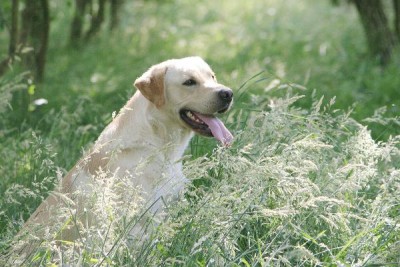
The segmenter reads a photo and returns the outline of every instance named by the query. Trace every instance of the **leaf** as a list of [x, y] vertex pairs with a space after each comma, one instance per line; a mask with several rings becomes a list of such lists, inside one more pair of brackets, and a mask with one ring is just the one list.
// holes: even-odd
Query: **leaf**
[[30, 95], [34, 95], [35, 91], [35, 86], [36, 85], [32, 84], [28, 87], [28, 94]]
[[296, 89], [303, 90], [303, 91], [307, 90], [307, 87], [304, 86], [299, 84], [293, 83], [289, 83], [289, 86]]
[[21, 54], [26, 54], [32, 52], [34, 50], [33, 47], [23, 47], [21, 51]]
[[36, 110], [36, 106], [32, 104], [29, 104], [28, 109], [29, 112], [32, 112]]
[[242, 263], [247, 267], [250, 267], [251, 266], [247, 260], [243, 258], [241, 258], [240, 261]]

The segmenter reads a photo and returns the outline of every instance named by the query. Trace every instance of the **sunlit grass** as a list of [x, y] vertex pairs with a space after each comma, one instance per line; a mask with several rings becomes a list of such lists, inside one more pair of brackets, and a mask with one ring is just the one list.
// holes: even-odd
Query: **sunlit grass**
[[[18, 68], [0, 86], [1, 123], [0, 134], [0, 194], [6, 196], [0, 200], [0, 251], [4, 250], [23, 222], [49, 192], [53, 181], [70, 169], [120, 108], [134, 92], [132, 82], [151, 65], [169, 58], [200, 54], [211, 65], [221, 83], [231, 86], [235, 93], [235, 106], [223, 119], [236, 136], [235, 146], [228, 150], [217, 148], [214, 140], [198, 137], [193, 139], [187, 152], [185, 171], [193, 185], [179, 203], [169, 208], [170, 215], [147, 243], [140, 247], [127, 243], [116, 234], [105, 241], [116, 246], [109, 254], [90, 250], [90, 244], [85, 244], [87, 251], [73, 258], [89, 265], [106, 264], [147, 266], [158, 265], [204, 266], [208, 265], [255, 266], [259, 264], [304, 266], [329, 264], [360, 265], [398, 263], [399, 237], [399, 138], [387, 139], [399, 133], [399, 105], [398, 90], [400, 83], [396, 62], [384, 71], [372, 61], [366, 59], [366, 49], [359, 21], [351, 6], [331, 7], [328, 1], [259, 1], [174, 1], [130, 1], [125, 9], [121, 29], [112, 33], [104, 31], [95, 39], [77, 50], [67, 47], [69, 12], [55, 13], [45, 83], [35, 84], [35, 92], [27, 97], [26, 91], [30, 84], [15, 82], [16, 87], [7, 87]], [[49, 103], [28, 112], [24, 104], [38, 98], [46, 98]], [[68, 10], [64, 1], [52, 1], [53, 10]], [[52, 262], [50, 254], [37, 254], [35, 261]], [[351, 118], [355, 118], [373, 129], [373, 137], [384, 141], [374, 141], [367, 129]], [[5, 104], [10, 99], [9, 88], [16, 92], [10, 108]], [[382, 106], [387, 106], [385, 115], [373, 110]], [[350, 116], [347, 112], [351, 106], [354, 110]], [[328, 103], [335, 96], [335, 104]], [[104, 225], [112, 225], [104, 218]]]
[[[293, 107], [302, 96], [285, 95], [276, 99], [263, 96], [252, 99], [265, 107], [263, 112], [235, 108], [228, 119], [236, 137], [235, 142], [229, 149], [220, 147], [207, 155], [186, 161], [184, 172], [193, 182], [179, 199], [167, 207], [168, 215], [142, 243], [130, 242], [126, 233], [141, 215], [120, 211], [132, 206], [135, 202], [119, 202], [118, 188], [124, 180], [108, 174], [101, 175], [94, 184], [90, 202], [97, 215], [99, 225], [82, 229], [83, 237], [76, 246], [66, 246], [61, 250], [49, 236], [27, 262], [44, 264], [57, 262], [94, 265], [99, 263], [119, 265], [148, 266], [173, 265], [188, 266], [275, 265], [301, 266], [306, 265], [340, 265], [391, 264], [399, 261], [397, 252], [399, 241], [399, 195], [397, 189], [400, 185], [398, 165], [400, 161], [400, 140], [398, 136], [386, 142], [375, 142], [365, 127], [351, 118], [349, 113], [339, 111], [329, 114], [335, 107], [334, 101], [317, 101], [307, 110]], [[37, 197], [39, 192], [28, 193], [21, 187], [7, 189], [6, 205], [17, 207], [18, 203], [9, 201], [15, 199], [15, 192], [20, 192], [22, 198]], [[51, 152], [42, 141], [34, 136], [30, 146], [32, 151], [43, 150], [43, 156], [37, 156], [52, 163]], [[47, 172], [41, 175], [50, 178], [55, 171], [51, 164], [43, 168]], [[40, 162], [35, 154], [28, 162], [33, 167]], [[7, 255], [7, 264], [11, 264], [18, 254]], [[131, 193], [136, 194], [133, 187]]]

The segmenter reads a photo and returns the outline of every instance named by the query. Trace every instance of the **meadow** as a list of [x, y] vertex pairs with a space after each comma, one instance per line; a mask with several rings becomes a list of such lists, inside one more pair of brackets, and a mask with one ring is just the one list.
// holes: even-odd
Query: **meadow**
[[[24, 222], [53, 187], [55, 182], [67, 172], [91, 145], [102, 130], [134, 92], [133, 81], [150, 66], [167, 59], [195, 55], [203, 57], [212, 67], [221, 83], [231, 86], [235, 95], [235, 105], [223, 119], [236, 138], [233, 146], [228, 149], [220, 147], [214, 140], [196, 136], [192, 141], [184, 159], [184, 173], [193, 182], [176, 203], [168, 207], [168, 216], [143, 244], [131, 244], [125, 232], [143, 214], [130, 204], [115, 201], [112, 189], [107, 202], [93, 194], [93, 206], [110, 213], [99, 215], [105, 229], [88, 229], [79, 246], [79, 253], [72, 248], [59, 252], [50, 236], [24, 264], [35, 266], [59, 264], [58, 260], [80, 266], [398, 266], [400, 262], [400, 119], [400, 57], [395, 57], [392, 64], [384, 68], [368, 56], [363, 32], [355, 10], [351, 5], [331, 6], [329, 1], [295, 0], [204, 1], [172, 0], [168, 1], [134, 1], [126, 4], [120, 28], [113, 32], [104, 31], [92, 41], [77, 48], [67, 47], [68, 27], [71, 16], [66, 1], [52, 1], [53, 18], [46, 76], [43, 83], [38, 84], [17, 67], [0, 79], [0, 264], [13, 266], [13, 255], [6, 254], [12, 239]], [[0, 51], [5, 51], [6, 35], [0, 32]], [[99, 185], [94, 192], [105, 196], [104, 188]], [[47, 105], [34, 104], [36, 99], [46, 99]]]

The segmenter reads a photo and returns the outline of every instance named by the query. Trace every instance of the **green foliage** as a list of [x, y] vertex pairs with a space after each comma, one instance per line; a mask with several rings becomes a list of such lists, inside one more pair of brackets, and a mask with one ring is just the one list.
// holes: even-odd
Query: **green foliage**
[[[18, 66], [0, 81], [0, 194], [5, 197], [0, 199], [0, 255], [4, 252], [23, 222], [49, 192], [54, 182], [71, 168], [112, 117], [133, 93], [132, 82], [152, 64], [171, 58], [197, 54], [205, 58], [217, 74], [220, 82], [232, 86], [235, 92], [235, 108], [223, 119], [237, 138], [231, 149], [215, 148], [215, 140], [196, 137], [191, 142], [185, 164], [185, 172], [193, 185], [177, 203], [168, 208], [170, 215], [143, 244], [128, 243], [125, 231], [138, 220], [139, 213], [121, 215], [122, 206], [110, 192], [110, 201], [105, 203], [93, 201], [95, 207], [108, 207], [109, 213], [99, 216], [103, 225], [99, 229], [87, 229], [86, 233], [94, 236], [93, 243], [85, 243], [79, 253], [66, 253], [73, 263], [83, 265], [147, 266], [158, 265], [191, 266], [221, 265], [230, 266], [285, 265], [289, 266], [340, 265], [395, 265], [399, 263], [399, 165], [399, 89], [398, 60], [383, 71], [377, 63], [366, 60], [363, 33], [355, 12], [347, 6], [331, 7], [328, 1], [213, 1], [193, 3], [187, 0], [161, 1], [132, 1], [127, 3], [120, 30], [112, 33], [107, 32], [77, 50], [66, 46], [72, 7], [65, 1], [51, 1], [53, 19], [46, 80], [40, 84], [29, 80], [29, 74], [18, 75]], [[35, 264], [44, 265], [57, 261], [52, 252], [57, 252], [50, 238], [34, 256]], [[7, 34], [0, 32], [0, 50], [5, 51]], [[47, 100], [48, 104], [36, 105], [38, 99]], [[97, 192], [104, 193], [105, 188], [98, 186]], [[103, 235], [108, 229], [112, 229], [109, 235]]]
[[8, 25], [9, 21], [9, 16], [11, 9], [11, 1], [4, 1], [4, 2], [0, 4], [0, 30], [1, 30], [5, 29]]
[[[18, 91], [26, 89], [26, 85], [23, 82], [23, 81], [27, 75], [27, 73], [22, 73], [24, 74], [16, 75], [16, 76], [11, 78], [11, 79], [4, 78], [0, 78], [0, 96], [1, 94], [0, 103], [0, 117], [6, 119], [6, 113], [11, 107], [11, 102], [13, 94], [14, 93]], [[4, 129], [6, 127], [1, 127], [0, 129]]]
[[[113, 265], [156, 266], [164, 265], [197, 266], [215, 265], [219, 266], [258, 265], [287, 265], [292, 266], [307, 265], [381, 265], [399, 262], [398, 254], [400, 230], [398, 226], [399, 212], [400, 164], [400, 135], [385, 142], [375, 142], [366, 127], [353, 120], [348, 113], [337, 111], [332, 115], [333, 102], [316, 101], [310, 109], [300, 109], [293, 106], [302, 96], [285, 95], [279, 98], [258, 97], [257, 102], [267, 103], [265, 111], [233, 110], [227, 120], [232, 120], [230, 127], [235, 130], [236, 141], [231, 148], [218, 147], [208, 155], [185, 161], [184, 173], [194, 182], [181, 198], [168, 207], [168, 217], [142, 242], [130, 242], [126, 234], [142, 215], [133, 205], [141, 201], [120, 201], [126, 197], [137, 198], [134, 186], [129, 192], [134, 195], [124, 196], [117, 194], [119, 186], [128, 187], [130, 180], [108, 174], [100, 175], [94, 180], [93, 195], [90, 199], [100, 224], [94, 229], [89, 228], [82, 230], [85, 236], [79, 244], [64, 248], [62, 261], [72, 263], [84, 262], [89, 265], [109, 262]], [[58, 263], [58, 249], [49, 238], [31, 261], [46, 263]], [[53, 171], [49, 165], [46, 170]]]

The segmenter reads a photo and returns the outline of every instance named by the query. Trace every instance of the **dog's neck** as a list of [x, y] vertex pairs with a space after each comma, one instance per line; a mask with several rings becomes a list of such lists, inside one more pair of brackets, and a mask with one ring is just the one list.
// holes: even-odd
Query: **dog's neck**
[[147, 151], [150, 147], [156, 151], [165, 152], [166, 160], [174, 162], [181, 158], [189, 142], [193, 135], [192, 131], [183, 127], [176, 118], [169, 117], [168, 112], [163, 112], [163, 106], [159, 109], [152, 103], [145, 98], [138, 90], [134, 95], [121, 110], [119, 114], [114, 120], [103, 132], [96, 143], [109, 143], [106, 150], [119, 149], [139, 149], [146, 146]]

